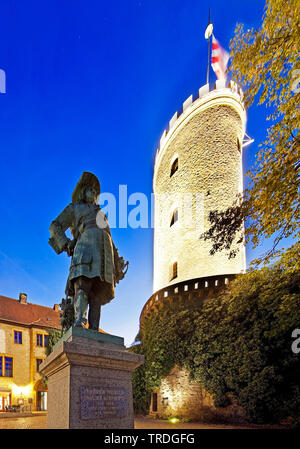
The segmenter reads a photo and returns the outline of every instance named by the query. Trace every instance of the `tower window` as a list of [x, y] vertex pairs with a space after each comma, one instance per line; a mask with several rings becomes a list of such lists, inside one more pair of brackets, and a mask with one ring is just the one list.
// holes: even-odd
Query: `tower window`
[[178, 170], [178, 158], [176, 158], [172, 164], [171, 168], [170, 177], [174, 175], [173, 174]]
[[170, 227], [175, 224], [178, 220], [178, 209], [174, 209], [176, 210], [173, 212], [170, 224]]
[[177, 262], [174, 262], [171, 267], [171, 273], [170, 280], [171, 280], [175, 279], [178, 275], [178, 267]]

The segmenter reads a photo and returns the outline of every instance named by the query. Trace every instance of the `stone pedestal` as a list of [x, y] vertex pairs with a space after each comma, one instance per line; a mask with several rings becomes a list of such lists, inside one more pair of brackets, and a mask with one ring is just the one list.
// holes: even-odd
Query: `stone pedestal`
[[123, 338], [110, 335], [91, 330], [71, 327], [54, 348], [53, 352], [45, 360], [40, 366], [40, 372], [48, 377], [48, 406], [47, 429], [134, 429], [132, 390], [132, 371], [144, 362], [144, 356], [131, 353], [126, 350]]

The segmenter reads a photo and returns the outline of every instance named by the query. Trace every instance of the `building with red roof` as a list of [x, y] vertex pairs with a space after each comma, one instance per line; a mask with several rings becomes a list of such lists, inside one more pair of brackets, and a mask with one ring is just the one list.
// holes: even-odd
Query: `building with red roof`
[[38, 370], [40, 364], [46, 357], [46, 349], [51, 330], [60, 330], [60, 315], [61, 311], [57, 303], [52, 308], [28, 302], [26, 293], [20, 293], [19, 300], [0, 295], [0, 412], [5, 411], [14, 406], [26, 411], [47, 410], [47, 388]]

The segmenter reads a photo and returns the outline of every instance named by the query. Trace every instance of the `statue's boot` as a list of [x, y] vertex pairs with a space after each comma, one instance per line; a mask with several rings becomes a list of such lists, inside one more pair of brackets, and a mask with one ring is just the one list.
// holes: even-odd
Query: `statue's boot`
[[98, 331], [99, 327], [100, 317], [101, 310], [101, 306], [93, 304], [90, 304], [88, 317], [89, 329], [96, 330]]
[[84, 290], [80, 289], [77, 293], [75, 300], [74, 309], [75, 307], [75, 319], [74, 326], [77, 327], [85, 327], [86, 321], [87, 323], [86, 317], [88, 305], [88, 296], [86, 292]]

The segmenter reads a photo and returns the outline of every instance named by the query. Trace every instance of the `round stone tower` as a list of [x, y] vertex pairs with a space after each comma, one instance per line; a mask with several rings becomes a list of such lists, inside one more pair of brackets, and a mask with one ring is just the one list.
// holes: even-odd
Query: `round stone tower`
[[246, 123], [246, 114], [242, 99], [242, 93], [232, 81], [227, 88], [223, 82], [217, 81], [214, 89], [209, 91], [208, 84], [200, 88], [198, 98], [189, 97], [183, 104], [182, 111], [174, 114], [161, 138], [155, 161], [153, 183], [155, 203], [154, 212], [154, 259], [153, 294], [146, 304], [141, 315], [141, 329], [143, 325], [143, 320], [156, 303], [180, 293], [186, 294], [193, 291], [202, 296], [207, 288], [214, 290], [229, 282], [234, 275], [245, 271], [245, 246], [241, 244], [237, 257], [230, 259], [223, 251], [210, 256], [211, 241], [206, 241], [200, 236], [211, 226], [208, 219], [210, 211], [224, 211], [227, 207], [232, 205], [237, 196], [243, 189], [242, 146]]
[[163, 134], [155, 161], [153, 185], [155, 202], [154, 241], [154, 273], [153, 286], [154, 292], [168, 285], [200, 277], [224, 274], [235, 274], [245, 271], [245, 249], [241, 248], [236, 258], [231, 259], [223, 252], [210, 256], [211, 242], [201, 239], [201, 234], [210, 227], [208, 219], [210, 211], [216, 210], [221, 211], [232, 205], [236, 197], [243, 189], [242, 174], [242, 144], [245, 131], [246, 116], [240, 94], [229, 88], [220, 87], [209, 92], [203, 88], [198, 98], [193, 101], [192, 95], [183, 105], [183, 111], [181, 115], [176, 114], [170, 122], [169, 130]]

